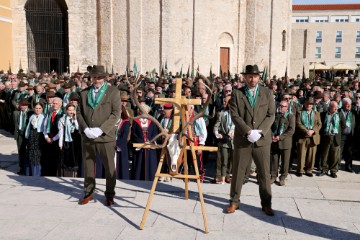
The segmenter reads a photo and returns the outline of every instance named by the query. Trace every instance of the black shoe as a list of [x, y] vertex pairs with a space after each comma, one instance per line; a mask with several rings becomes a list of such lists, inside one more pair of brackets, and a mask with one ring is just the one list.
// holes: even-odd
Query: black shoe
[[306, 172], [305, 175], [309, 177], [313, 177], [313, 173], [310, 172]]
[[330, 176], [333, 178], [337, 178], [337, 174], [335, 172], [331, 172]]
[[317, 175], [320, 176], [325, 176], [327, 173], [328, 172], [322, 171]]
[[302, 177], [303, 175], [303, 173], [299, 172], [297, 172], [296, 175], [298, 177]]
[[354, 170], [350, 167], [345, 167], [345, 171], [352, 173], [354, 173]]

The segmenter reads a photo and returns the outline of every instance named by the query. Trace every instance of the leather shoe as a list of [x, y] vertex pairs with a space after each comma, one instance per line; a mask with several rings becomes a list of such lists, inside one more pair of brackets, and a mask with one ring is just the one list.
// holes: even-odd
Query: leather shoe
[[331, 172], [330, 176], [333, 178], [337, 178], [337, 174], [335, 172]]
[[225, 177], [225, 182], [230, 184], [232, 180], [231, 177]]
[[305, 175], [309, 177], [313, 177], [313, 173], [310, 172], [306, 172]]
[[303, 175], [303, 173], [299, 172], [297, 172], [296, 175], [298, 177], [302, 177]]
[[346, 166], [345, 171], [352, 173], [354, 173], [354, 171], [351, 167], [347, 167]]
[[280, 179], [279, 185], [282, 186], [286, 185], [285, 184], [285, 179]]
[[227, 213], [234, 213], [236, 209], [237, 210], [239, 207], [240, 203], [236, 204], [231, 204], [227, 207], [226, 212]]
[[114, 198], [110, 197], [107, 197], [106, 200], [105, 204], [106, 206], [110, 206], [116, 203], [114, 201]]
[[78, 204], [80, 205], [84, 205], [88, 203], [89, 201], [93, 200], [93, 196], [91, 195], [87, 196], [84, 197], [84, 198], [80, 200]]
[[274, 216], [274, 213], [271, 207], [262, 207], [262, 211], [264, 211], [266, 215], [270, 216]]
[[319, 176], [325, 176], [326, 174], [326, 172], [325, 171], [321, 171], [318, 175]]

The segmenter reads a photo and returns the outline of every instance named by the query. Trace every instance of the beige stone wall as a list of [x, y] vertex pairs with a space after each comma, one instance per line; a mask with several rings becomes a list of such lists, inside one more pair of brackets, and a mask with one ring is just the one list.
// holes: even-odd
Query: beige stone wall
[[[97, 52], [96, 5], [96, 0], [76, 1], [71, 1], [67, 0], [66, 2], [68, 7], [69, 37], [69, 55], [70, 71], [76, 71], [79, 65], [81, 71], [85, 71], [88, 65], [96, 64], [98, 59]], [[27, 47], [26, 23], [26, 19], [24, 7], [27, 1], [28, 0], [12, 0], [13, 22], [13, 42], [14, 64], [14, 69], [19, 69], [20, 59], [23, 67], [26, 72], [28, 64]]]
[[[231, 73], [240, 72], [244, 65], [258, 63], [262, 69], [265, 65], [271, 67], [272, 74], [283, 73], [287, 64], [288, 49], [291, 43], [291, 27], [289, 23], [291, 12], [291, 1], [259, 0], [184, 0], [180, 1], [168, 0], [86, 0], [73, 1], [67, 0], [69, 19], [69, 46], [70, 70], [75, 71], [79, 64], [81, 72], [85, 70], [87, 65], [100, 64], [107, 66], [109, 73], [113, 64], [115, 72], [124, 73], [127, 64], [132, 70], [135, 58], [139, 70], [143, 72], [150, 71], [154, 68], [159, 72], [166, 61], [170, 70], [177, 71], [183, 66], [183, 72], [187, 71], [188, 66], [200, 67], [200, 72], [208, 74], [211, 66], [214, 73], [218, 73], [220, 62], [220, 47], [230, 47], [230, 69]], [[26, 24], [24, 8], [26, 0], [13, 0], [14, 16], [14, 52], [14, 63], [18, 63], [20, 58], [24, 59], [22, 64], [27, 67]], [[286, 50], [282, 51], [281, 38], [283, 29], [287, 32]]]
[[66, 2], [68, 7], [69, 33], [69, 55], [70, 71], [75, 72], [79, 65], [80, 71], [86, 71], [86, 66], [97, 64], [98, 58], [97, 40], [97, 35], [96, 8], [96, 0], [76, 1], [67, 0]]

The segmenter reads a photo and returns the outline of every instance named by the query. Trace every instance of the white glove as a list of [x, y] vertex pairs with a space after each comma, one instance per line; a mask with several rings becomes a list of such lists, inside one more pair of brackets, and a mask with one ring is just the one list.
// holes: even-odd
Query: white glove
[[116, 151], [120, 152], [121, 150], [121, 148], [120, 147], [116, 147]]
[[247, 138], [249, 142], [254, 143], [260, 139], [261, 137], [260, 131], [261, 132], [263, 131], [261, 130], [251, 130], [251, 133], [249, 134]]
[[215, 135], [217, 139], [222, 139], [223, 137], [221, 134], [217, 133]]
[[96, 138], [100, 137], [103, 133], [103, 131], [99, 128], [91, 128], [91, 130], [93, 134], [95, 137]]
[[96, 138], [93, 133], [91, 129], [90, 128], [86, 128], [84, 131], [85, 135], [90, 139], [92, 139]]

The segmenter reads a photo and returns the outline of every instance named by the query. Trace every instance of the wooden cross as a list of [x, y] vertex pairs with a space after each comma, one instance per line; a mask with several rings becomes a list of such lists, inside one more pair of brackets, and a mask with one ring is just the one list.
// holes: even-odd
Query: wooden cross
[[[140, 226], [140, 229], [143, 229], [145, 224], [148, 213], [150, 209], [150, 205], [154, 194], [159, 177], [169, 177], [180, 178], [185, 180], [185, 199], [188, 200], [188, 183], [189, 179], [195, 179], [197, 182], [198, 189], [205, 229], [205, 233], [209, 232], [208, 228], [203, 196], [202, 193], [198, 168], [195, 151], [198, 150], [207, 151], [211, 151], [215, 152], [218, 151], [218, 147], [195, 146], [192, 141], [188, 146], [187, 140], [184, 135], [181, 140], [183, 144], [179, 158], [183, 158], [184, 170], [184, 174], [171, 175], [169, 174], [161, 173], [162, 166], [166, 153], [166, 147], [162, 148], [159, 164], [157, 170], [147, 203]], [[187, 99], [181, 95], [182, 87], [182, 79], [177, 77], [176, 82], [176, 94], [175, 98], [155, 98], [155, 104], [162, 104], [171, 103], [174, 105], [173, 124], [171, 131], [173, 133], [178, 132], [180, 125], [180, 120], [183, 119], [184, 123], [189, 120], [189, 114], [187, 108], [188, 105], [201, 105], [201, 99]], [[195, 175], [188, 175], [187, 156], [187, 150], [191, 150], [191, 154], [193, 159], [193, 163], [195, 170]], [[157, 149], [162, 147], [154, 144], [134, 143], [133, 146], [137, 148], [146, 148]], [[189, 124], [188, 129], [189, 137], [192, 138], [191, 126]]]

